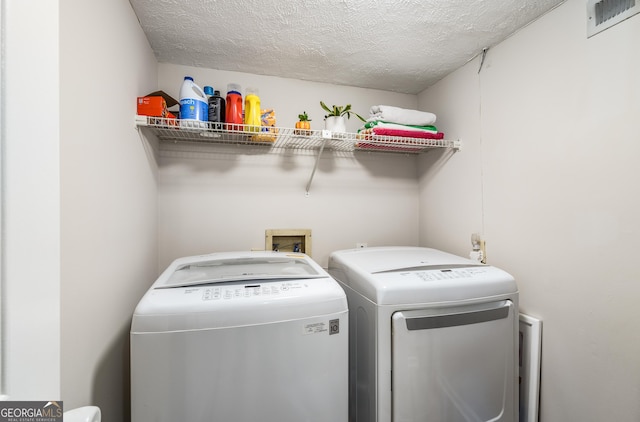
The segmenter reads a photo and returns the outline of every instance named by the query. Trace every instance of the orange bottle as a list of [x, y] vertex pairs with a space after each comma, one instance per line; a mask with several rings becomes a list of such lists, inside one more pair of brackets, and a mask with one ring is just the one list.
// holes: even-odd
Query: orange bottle
[[240, 85], [232, 83], [228, 84], [226, 100], [226, 106], [225, 121], [227, 124], [227, 129], [232, 130], [240, 130], [243, 123], [243, 109], [241, 89]]

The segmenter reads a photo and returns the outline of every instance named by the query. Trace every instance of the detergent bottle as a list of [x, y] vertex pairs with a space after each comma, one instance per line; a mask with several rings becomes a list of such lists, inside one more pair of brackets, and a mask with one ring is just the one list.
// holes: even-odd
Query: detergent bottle
[[209, 86], [204, 86], [203, 90], [205, 95], [208, 101], [214, 94], [214, 91], [213, 87]]
[[219, 90], [215, 90], [212, 96], [208, 98], [208, 116], [209, 122], [214, 123], [214, 128], [221, 128], [225, 122], [225, 116], [226, 112], [225, 108], [225, 99], [221, 95]]
[[241, 88], [240, 85], [232, 83], [228, 84], [226, 100], [226, 112], [225, 121], [227, 124], [227, 128], [231, 130], [240, 130], [243, 123], [243, 114]]
[[249, 131], [258, 132], [260, 131], [261, 121], [260, 103], [260, 99], [258, 95], [258, 90], [253, 88], [247, 88], [245, 99], [244, 124], [246, 125], [245, 130]]
[[193, 77], [185, 76], [180, 91], [180, 119], [190, 121], [208, 121], [208, 108], [206, 96], [200, 87], [194, 83]]

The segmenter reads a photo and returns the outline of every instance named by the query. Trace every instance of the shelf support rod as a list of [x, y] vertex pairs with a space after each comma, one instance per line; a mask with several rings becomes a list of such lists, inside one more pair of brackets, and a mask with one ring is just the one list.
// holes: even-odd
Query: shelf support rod
[[309, 196], [310, 187], [317, 169], [323, 151], [328, 138], [329, 140], [332, 136], [331, 131], [323, 130], [322, 135], [323, 140], [321, 145], [311, 174], [306, 186], [305, 196]]

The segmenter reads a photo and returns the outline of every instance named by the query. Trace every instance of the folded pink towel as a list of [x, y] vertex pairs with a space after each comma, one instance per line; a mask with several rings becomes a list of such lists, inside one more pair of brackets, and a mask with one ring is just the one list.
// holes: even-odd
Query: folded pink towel
[[384, 128], [374, 127], [376, 128], [362, 130], [359, 134], [379, 135], [383, 136], [402, 137], [418, 138], [427, 139], [444, 139], [444, 134], [440, 132], [435, 133], [417, 130], [407, 130]]

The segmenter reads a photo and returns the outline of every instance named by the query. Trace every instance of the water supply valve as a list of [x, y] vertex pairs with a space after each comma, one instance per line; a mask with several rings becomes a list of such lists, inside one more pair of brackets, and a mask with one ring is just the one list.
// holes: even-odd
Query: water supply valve
[[486, 255], [485, 242], [478, 233], [473, 233], [471, 236], [472, 251], [471, 251], [469, 256], [471, 260], [477, 261], [481, 263], [486, 263]]

